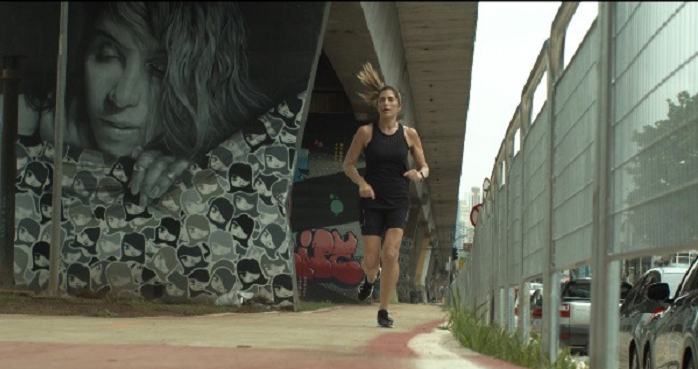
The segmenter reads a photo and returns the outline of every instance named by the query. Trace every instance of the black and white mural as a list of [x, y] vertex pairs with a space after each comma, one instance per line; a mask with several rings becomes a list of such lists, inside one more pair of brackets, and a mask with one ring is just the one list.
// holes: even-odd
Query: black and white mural
[[[57, 5], [54, 12], [30, 12], [19, 3], [0, 4], [3, 21], [14, 9], [18, 14], [47, 17], [45, 23], [32, 17], [30, 22], [8, 21], [14, 34], [22, 34], [24, 27], [48, 27], [41, 36], [55, 35], [55, 44], [42, 39], [40, 51], [21, 44], [28, 57], [22, 74], [17, 155], [15, 265], [15, 283], [41, 293], [48, 287], [48, 267], [52, 222], [61, 221], [61, 287], [70, 294], [93, 293], [170, 301], [207, 299], [222, 304], [238, 304], [241, 298], [256, 298], [278, 306], [292, 305], [294, 292], [292, 280], [293, 248], [289, 246], [288, 193], [293, 180], [298, 135], [303, 127], [328, 3], [144, 2], [70, 3], [62, 178], [63, 198], [60, 219], [53, 219], [52, 204], [56, 91]], [[16, 52], [9, 49], [18, 43], [0, 43], [0, 54]]]

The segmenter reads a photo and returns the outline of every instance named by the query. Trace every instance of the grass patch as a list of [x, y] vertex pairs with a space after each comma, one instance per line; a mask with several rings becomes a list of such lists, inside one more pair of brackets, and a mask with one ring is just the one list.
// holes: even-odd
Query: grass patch
[[557, 360], [552, 364], [548, 358], [541, 354], [542, 350], [540, 337], [534, 336], [526, 344], [518, 335], [508, 332], [505, 327], [501, 327], [496, 324], [487, 324], [485, 318], [485, 303], [478, 306], [475, 302], [470, 308], [460, 306], [460, 297], [457, 289], [453, 299], [453, 303], [444, 309], [449, 312], [447, 328], [451, 330], [457, 340], [464, 346], [476, 352], [517, 365], [533, 369], [576, 369], [582, 367], [571, 355], [568, 349], [560, 348]]
[[0, 314], [17, 314], [55, 316], [82, 316], [112, 318], [146, 317], [165, 316], [196, 316], [225, 313], [253, 313], [269, 311], [269, 307], [252, 303], [243, 305], [239, 307], [215, 305], [211, 302], [183, 303], [176, 303], [158, 302], [141, 299], [122, 298], [108, 295], [104, 297], [78, 297], [74, 296], [62, 297], [44, 297], [22, 292], [0, 292]]

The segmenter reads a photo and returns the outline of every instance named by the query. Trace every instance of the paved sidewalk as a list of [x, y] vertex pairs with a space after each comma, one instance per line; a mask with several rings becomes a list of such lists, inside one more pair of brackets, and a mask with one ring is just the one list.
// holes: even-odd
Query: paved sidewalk
[[347, 305], [311, 312], [274, 312], [250, 314], [225, 314], [209, 316], [180, 318], [111, 318], [55, 317], [20, 315], [0, 315], [0, 369], [18, 369], [175, 368], [318, 369], [322, 368], [341, 369], [453, 369], [462, 368], [485, 369], [491, 368], [514, 369], [518, 367], [475, 353], [459, 346], [449, 331], [436, 328], [444, 323], [445, 312], [437, 305], [394, 304], [390, 309], [397, 326], [393, 329], [378, 328], [376, 324], [377, 305], [370, 306]]

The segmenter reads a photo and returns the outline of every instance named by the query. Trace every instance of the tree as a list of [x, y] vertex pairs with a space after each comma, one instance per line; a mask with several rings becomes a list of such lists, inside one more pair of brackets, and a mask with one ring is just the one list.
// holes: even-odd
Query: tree
[[627, 171], [633, 179], [634, 186], [625, 200], [630, 209], [628, 217], [632, 237], [633, 248], [641, 247], [642, 249], [674, 246], [684, 246], [692, 243], [698, 248], [698, 169], [698, 94], [691, 96], [686, 90], [677, 94], [677, 103], [667, 98], [668, 108], [667, 118], [646, 126], [635, 132], [633, 140], [638, 146], [638, 153], [629, 164]]

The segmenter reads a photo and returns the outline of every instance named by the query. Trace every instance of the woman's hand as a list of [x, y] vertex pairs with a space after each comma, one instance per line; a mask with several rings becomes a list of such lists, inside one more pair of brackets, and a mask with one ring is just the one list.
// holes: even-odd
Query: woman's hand
[[421, 182], [423, 179], [422, 174], [421, 176], [420, 172], [415, 169], [411, 169], [403, 174], [403, 176], [408, 178], [413, 181], [417, 182]]
[[140, 152], [140, 150], [135, 150], [134, 155], [136, 161], [130, 187], [133, 195], [140, 193], [140, 204], [144, 205], [155, 199], [159, 198], [166, 193], [175, 182], [175, 180], [190, 166], [190, 161], [185, 159], [176, 159], [171, 156], [164, 155], [158, 151], [154, 150]]
[[368, 198], [375, 199], [375, 194], [373, 189], [371, 185], [365, 182], [359, 186], [359, 193], [360, 197], [364, 198]]

